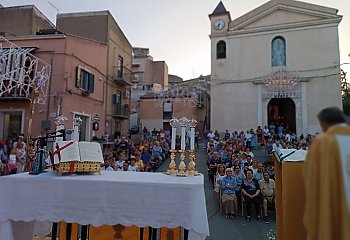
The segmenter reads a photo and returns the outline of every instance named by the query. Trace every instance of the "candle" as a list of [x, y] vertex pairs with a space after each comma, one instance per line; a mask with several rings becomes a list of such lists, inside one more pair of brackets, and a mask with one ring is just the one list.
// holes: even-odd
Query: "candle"
[[175, 150], [176, 142], [176, 131], [177, 131], [176, 127], [172, 127], [172, 132], [171, 145], [171, 149], [174, 150]]
[[191, 128], [190, 131], [190, 150], [194, 150], [195, 140], [195, 128]]
[[186, 137], [186, 126], [181, 126], [181, 150], [185, 150], [185, 149], [186, 143], [185, 145]]

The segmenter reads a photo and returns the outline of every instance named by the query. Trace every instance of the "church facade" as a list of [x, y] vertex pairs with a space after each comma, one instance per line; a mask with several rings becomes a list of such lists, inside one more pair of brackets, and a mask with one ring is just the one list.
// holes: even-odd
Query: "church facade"
[[331, 8], [290, 0], [273, 0], [266, 3], [242, 16], [233, 20], [221, 1], [210, 17], [211, 27], [211, 129], [223, 132], [227, 129], [234, 130], [245, 130], [271, 124], [283, 124], [299, 135], [309, 133], [313, 134], [320, 131], [316, 115], [322, 108], [332, 106], [341, 107], [340, 68], [338, 29], [342, 16], [337, 14], [338, 10]]

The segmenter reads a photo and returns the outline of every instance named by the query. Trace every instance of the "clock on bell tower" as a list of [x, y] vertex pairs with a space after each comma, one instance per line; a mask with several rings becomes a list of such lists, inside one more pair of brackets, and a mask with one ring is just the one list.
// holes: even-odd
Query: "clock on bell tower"
[[209, 15], [209, 16], [211, 23], [211, 34], [222, 33], [226, 31], [228, 31], [229, 23], [231, 20], [230, 14], [226, 9], [222, 2], [221, 0], [215, 9], [212, 14]]

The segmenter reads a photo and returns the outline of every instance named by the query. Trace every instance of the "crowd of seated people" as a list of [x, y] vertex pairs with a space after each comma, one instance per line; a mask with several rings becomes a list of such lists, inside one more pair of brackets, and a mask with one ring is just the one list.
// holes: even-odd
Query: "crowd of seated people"
[[160, 136], [160, 135], [154, 138], [146, 138], [139, 141], [139, 143], [135, 143], [129, 138], [122, 136], [119, 141], [115, 141], [114, 148], [105, 155], [105, 161], [102, 167], [102, 170], [111, 171], [155, 171], [169, 156], [170, 137]]
[[[246, 221], [251, 222], [251, 209], [253, 205], [256, 212], [256, 217], [259, 222], [263, 219], [265, 223], [269, 223], [267, 212], [267, 205], [274, 202], [274, 180], [275, 172], [272, 158], [262, 163], [255, 160], [254, 154], [251, 150], [251, 147], [255, 147], [257, 142], [249, 131], [244, 133], [243, 131], [231, 134], [226, 130], [224, 137], [220, 139], [219, 134], [210, 132], [208, 133], [206, 149], [207, 153], [207, 161], [209, 181], [213, 184], [214, 192], [221, 194], [221, 200], [223, 212], [227, 218], [233, 219], [237, 214], [238, 205], [244, 204], [246, 209]], [[263, 208], [263, 216], [261, 216], [261, 205]]]
[[[24, 140], [24, 135], [20, 135], [12, 138], [10, 138], [5, 142], [0, 142], [0, 176], [12, 174], [20, 173], [24, 171], [26, 166], [25, 166], [27, 155], [27, 145]], [[31, 153], [31, 151], [28, 152]]]

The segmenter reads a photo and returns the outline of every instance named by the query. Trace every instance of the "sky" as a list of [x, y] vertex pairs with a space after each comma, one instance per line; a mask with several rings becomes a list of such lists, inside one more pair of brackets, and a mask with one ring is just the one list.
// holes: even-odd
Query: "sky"
[[[203, 75], [210, 74], [210, 41], [209, 37], [210, 29], [210, 22], [208, 16], [215, 8], [220, 0], [49, 0], [58, 9], [60, 13], [90, 11], [109, 10], [116, 20], [133, 47], [145, 47], [150, 49], [150, 54], [156, 60], [165, 60], [168, 66], [170, 74], [174, 74], [186, 79], [194, 78]], [[304, 0], [307, 2], [339, 9], [339, 14], [344, 16], [339, 28], [341, 63], [350, 63], [350, 0]], [[223, 0], [224, 5], [231, 14], [231, 18], [234, 19], [242, 15], [268, 1], [266, 0]], [[57, 11], [47, 0], [0, 0], [0, 4], [6, 6], [10, 6], [34, 4], [55, 24]], [[350, 75], [350, 65], [343, 64], [342, 67]]]

